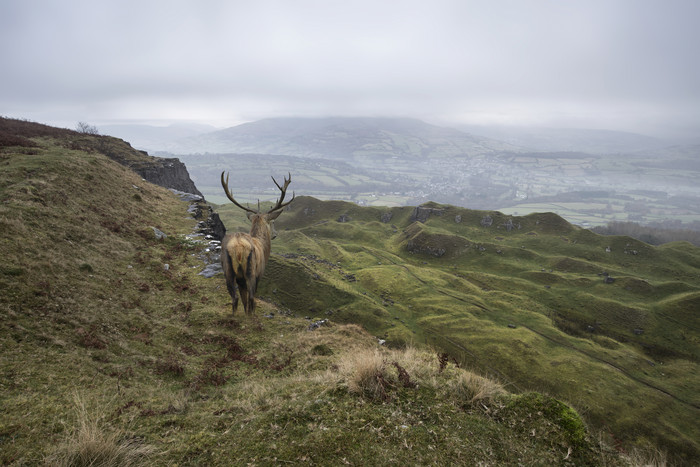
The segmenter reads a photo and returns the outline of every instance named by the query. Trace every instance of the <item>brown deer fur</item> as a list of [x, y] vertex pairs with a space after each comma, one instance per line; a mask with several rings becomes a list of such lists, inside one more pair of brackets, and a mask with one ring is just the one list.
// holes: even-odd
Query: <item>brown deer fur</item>
[[221, 259], [228, 291], [232, 298], [232, 310], [234, 314], [238, 304], [238, 291], [242, 300], [244, 309], [246, 314], [253, 314], [255, 307], [255, 295], [258, 283], [263, 273], [271, 252], [271, 241], [275, 236], [273, 225], [274, 221], [281, 213], [283, 208], [293, 201], [294, 197], [286, 203], [283, 202], [287, 187], [291, 181], [291, 175], [285, 182], [283, 187], [275, 183], [282, 193], [274, 207], [266, 213], [261, 213], [242, 206], [234, 199], [228, 188], [228, 176], [225, 182], [223, 171], [221, 177], [223, 188], [231, 201], [237, 206], [247, 211], [247, 217], [252, 223], [250, 233], [239, 233], [227, 234], [222, 241], [222, 248]]

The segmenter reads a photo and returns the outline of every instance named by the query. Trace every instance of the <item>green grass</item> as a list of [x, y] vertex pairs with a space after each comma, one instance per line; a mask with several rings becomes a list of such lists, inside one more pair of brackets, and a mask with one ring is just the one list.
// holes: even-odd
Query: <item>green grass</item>
[[[627, 448], [661, 446], [676, 462], [690, 462], [699, 456], [700, 425], [697, 421], [700, 410], [698, 359], [700, 355], [700, 326], [695, 311], [700, 290], [700, 249], [683, 242], [656, 247], [625, 237], [603, 237], [573, 226], [552, 213], [537, 213], [522, 217], [434, 205], [445, 210], [441, 216], [432, 215], [425, 224], [411, 223], [412, 208], [363, 208], [343, 202], [324, 202], [301, 196], [277, 221], [278, 238], [273, 242], [273, 255], [261, 294], [297, 314], [362, 324], [370, 332], [396, 346], [428, 344], [448, 352], [464, 366], [499, 379], [512, 391], [542, 391], [573, 404], [596, 430], [609, 434]], [[220, 209], [226, 224], [243, 224], [240, 213], [227, 207]], [[487, 213], [493, 219], [490, 228], [480, 225]], [[394, 215], [388, 224], [379, 220], [388, 210]], [[352, 220], [343, 224], [336, 220], [344, 213]], [[514, 228], [506, 229], [509, 218]], [[603, 282], [608, 275], [613, 283]]]
[[[72, 149], [59, 137], [36, 140], [30, 155], [20, 147], [0, 147], [0, 255], [4, 258], [0, 276], [0, 461], [4, 465], [216, 465], [292, 463], [377, 465], [474, 464], [484, 461], [501, 465], [533, 464], [618, 465], [625, 463], [618, 453], [602, 445], [573, 410], [546, 395], [515, 396], [495, 381], [478, 376], [415, 340], [416, 346], [381, 347], [374, 336], [348, 320], [349, 315], [377, 330], [388, 329], [394, 342], [409, 342], [425, 311], [400, 301], [403, 294], [384, 285], [409, 286], [416, 275], [426, 281], [433, 280], [419, 263], [410, 264], [375, 243], [367, 228], [391, 243], [400, 239], [394, 228], [373, 218], [385, 211], [306, 199], [317, 214], [332, 215], [340, 208], [353, 219], [346, 230], [333, 229], [300, 211], [302, 203], [282, 216], [299, 227], [279, 225], [280, 236], [296, 245], [286, 257], [273, 255], [263, 282], [267, 299], [260, 301], [255, 318], [232, 313], [222, 277], [207, 279], [197, 274], [202, 268], [201, 245], [187, 238], [197, 222], [186, 214], [188, 206], [169, 191], [152, 185], [95, 150]], [[312, 332], [305, 316], [330, 320]], [[226, 219], [229, 230], [246, 229], [244, 219]], [[393, 222], [406, 223], [410, 211], [395, 212]], [[151, 227], [161, 229], [169, 237], [157, 241]], [[444, 288], [456, 279], [443, 272]], [[363, 271], [365, 262], [372, 262], [374, 270]], [[363, 279], [351, 281], [353, 271]]]

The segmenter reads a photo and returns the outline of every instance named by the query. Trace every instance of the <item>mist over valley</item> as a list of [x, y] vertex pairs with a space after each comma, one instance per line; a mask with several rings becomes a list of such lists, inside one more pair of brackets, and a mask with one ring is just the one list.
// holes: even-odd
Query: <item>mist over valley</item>
[[173, 154], [185, 162], [193, 180], [209, 201], [224, 201], [218, 182], [221, 171], [230, 170], [232, 180], [244, 200], [271, 199], [276, 194], [259, 182], [271, 174], [293, 173], [298, 191], [322, 199], [348, 200], [361, 205], [380, 206], [416, 205], [429, 201], [522, 215], [534, 212], [555, 212], [573, 223], [589, 227], [629, 221], [669, 228], [698, 228], [700, 221], [700, 145], [687, 144], [631, 133], [597, 130], [490, 127], [468, 127], [468, 131], [429, 124], [416, 119], [394, 118], [271, 118], [214, 131], [201, 127], [162, 128], [142, 126], [109, 126], [102, 130], [129, 140], [137, 147], [159, 155]]

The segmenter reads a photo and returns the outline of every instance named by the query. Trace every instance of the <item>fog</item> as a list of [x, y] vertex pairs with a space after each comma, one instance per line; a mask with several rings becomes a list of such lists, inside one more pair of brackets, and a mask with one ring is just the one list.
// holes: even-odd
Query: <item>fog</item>
[[162, 125], [182, 121], [205, 123], [223, 127], [274, 116], [407, 116], [441, 124], [541, 126], [621, 130], [668, 137], [697, 137], [700, 126], [700, 62], [695, 58], [700, 41], [700, 3], [692, 0], [478, 1], [355, 1], [351, 2], [295, 1], [66, 1], [6, 0], [0, 3], [0, 49], [3, 67], [0, 106], [2, 115], [73, 128], [78, 121], [100, 124], [136, 122]]

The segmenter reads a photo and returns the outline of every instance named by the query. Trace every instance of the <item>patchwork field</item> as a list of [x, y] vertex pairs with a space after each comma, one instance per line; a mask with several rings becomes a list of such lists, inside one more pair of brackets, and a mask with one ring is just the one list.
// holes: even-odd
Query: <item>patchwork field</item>
[[297, 191], [321, 200], [345, 200], [369, 206], [395, 206], [418, 205], [427, 201], [436, 201], [470, 208], [495, 210], [512, 215], [525, 215], [536, 212], [554, 212], [572, 223], [588, 227], [600, 226], [616, 221], [631, 221], [643, 224], [659, 223], [677, 228], [700, 222], [700, 194], [696, 181], [700, 173], [695, 165], [680, 169], [693, 162], [691, 158], [658, 162], [659, 157], [619, 156], [597, 156], [574, 153], [551, 153], [524, 155], [506, 153], [500, 154], [422, 159], [388, 158], [368, 158], [350, 161], [296, 157], [284, 155], [238, 154], [212, 154], [180, 156], [187, 165], [193, 179], [206, 198], [215, 203], [225, 202], [218, 181], [221, 171], [231, 171], [231, 184], [237, 187], [241, 201], [273, 200], [277, 194], [268, 174], [293, 174]]

